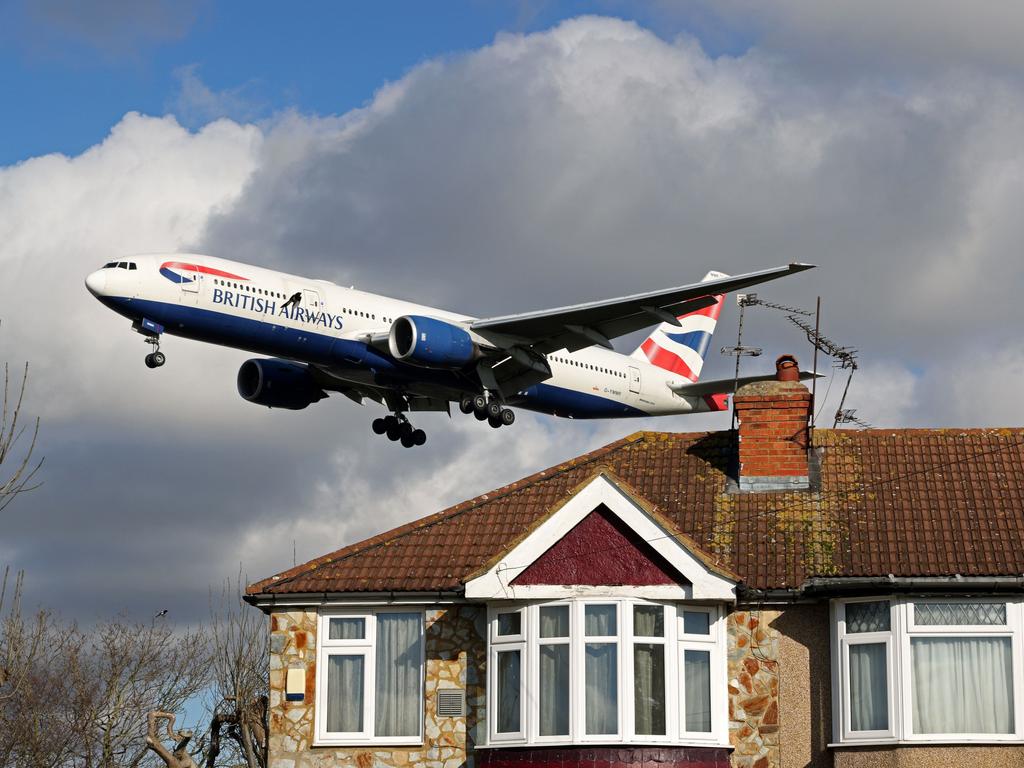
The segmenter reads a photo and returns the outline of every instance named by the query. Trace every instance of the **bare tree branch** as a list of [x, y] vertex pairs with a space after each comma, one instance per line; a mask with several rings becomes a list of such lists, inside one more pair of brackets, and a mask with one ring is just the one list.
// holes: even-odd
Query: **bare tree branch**
[[[234, 588], [226, 584], [222, 590], [219, 603], [211, 606], [210, 630], [214, 651], [211, 663], [212, 681], [216, 701], [211, 726], [211, 749], [216, 738], [218, 754], [221, 749], [221, 733], [226, 736], [231, 745], [231, 760], [235, 763], [243, 761], [247, 768], [267, 768], [268, 730], [266, 723], [268, 712], [269, 656], [269, 632], [264, 615], [254, 610], [241, 600], [244, 581], [240, 572]], [[207, 767], [212, 768], [218, 755], [208, 756]]]
[[[159, 711], [149, 711], [147, 718], [148, 725], [146, 739], [147, 747], [154, 752], [164, 761], [168, 768], [198, 768], [188, 750], [188, 744], [194, 733], [190, 730], [174, 731], [173, 727], [176, 717], [174, 713]], [[171, 752], [163, 743], [163, 737], [157, 734], [157, 720], [167, 720], [166, 737], [177, 744]]]
[[[4, 362], [3, 398], [0, 407], [0, 512], [19, 495], [38, 488], [39, 484], [32, 481], [44, 462], [42, 458], [35, 462], [34, 455], [39, 433], [40, 421], [38, 417], [28, 426], [21, 423], [21, 411], [28, 382], [29, 364], [25, 364], [16, 396], [12, 391], [9, 365]], [[20, 458], [14, 458], [20, 449]], [[26, 443], [23, 438], [30, 435]], [[13, 460], [13, 466], [8, 462]]]

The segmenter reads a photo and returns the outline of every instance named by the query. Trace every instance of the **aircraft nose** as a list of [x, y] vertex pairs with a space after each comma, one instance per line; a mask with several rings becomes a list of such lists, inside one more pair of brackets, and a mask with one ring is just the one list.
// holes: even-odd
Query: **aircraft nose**
[[107, 276], [105, 270], [98, 270], [91, 273], [86, 277], [85, 284], [89, 291], [95, 296], [102, 296], [105, 290], [107, 280]]

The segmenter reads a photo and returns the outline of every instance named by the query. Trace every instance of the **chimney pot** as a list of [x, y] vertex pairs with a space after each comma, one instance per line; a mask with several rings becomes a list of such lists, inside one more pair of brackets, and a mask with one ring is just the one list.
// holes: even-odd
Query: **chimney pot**
[[785, 354], [777, 358], [776, 363], [776, 380], [781, 381], [800, 381], [798, 360], [793, 355]]

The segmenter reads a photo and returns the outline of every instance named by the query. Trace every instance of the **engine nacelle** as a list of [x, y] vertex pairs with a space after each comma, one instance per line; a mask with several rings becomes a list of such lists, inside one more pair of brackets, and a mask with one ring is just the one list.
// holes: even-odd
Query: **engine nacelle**
[[445, 368], [459, 368], [472, 361], [478, 354], [478, 349], [467, 330], [442, 320], [424, 316], [401, 316], [393, 322], [388, 339], [390, 354], [397, 360], [426, 367]]
[[272, 408], [299, 410], [328, 396], [316, 383], [308, 367], [303, 364], [277, 359], [251, 359], [244, 362], [238, 371], [237, 382], [238, 391], [242, 398], [250, 402]]

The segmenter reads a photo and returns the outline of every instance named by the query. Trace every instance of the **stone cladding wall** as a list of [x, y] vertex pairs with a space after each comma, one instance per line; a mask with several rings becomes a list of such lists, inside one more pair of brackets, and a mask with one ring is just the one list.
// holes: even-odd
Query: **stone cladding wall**
[[[317, 614], [315, 610], [276, 612], [271, 615], [270, 693], [270, 768], [332, 768], [344, 766], [359, 768], [384, 768], [414, 766], [426, 768], [474, 768], [472, 753], [475, 743], [483, 739], [485, 720], [486, 609], [476, 606], [453, 606], [426, 610], [425, 643], [426, 668], [425, 733], [424, 744], [407, 747], [382, 746], [346, 747], [313, 747], [315, 695]], [[467, 716], [438, 718], [435, 711], [436, 691], [440, 688], [462, 689], [466, 692]], [[302, 668], [306, 671], [304, 701], [286, 701], [285, 680], [288, 668]]]
[[779, 731], [779, 634], [768, 625], [779, 615], [777, 611], [752, 611], [738, 610], [728, 615], [728, 685], [729, 737], [734, 749], [732, 760], [733, 768], [780, 768]]

